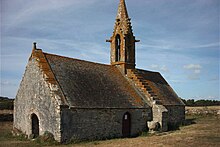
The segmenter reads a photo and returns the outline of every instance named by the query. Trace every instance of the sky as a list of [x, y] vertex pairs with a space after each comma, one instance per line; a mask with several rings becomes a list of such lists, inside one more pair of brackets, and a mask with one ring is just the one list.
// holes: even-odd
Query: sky
[[[202, 99], [219, 100], [220, 96], [219, 78], [220, 58], [220, 42], [219, 37], [220, 27], [219, 22], [220, 0], [126, 0], [126, 4], [133, 28], [134, 36], [142, 42], [136, 43], [136, 67], [142, 69], [156, 71], [160, 72], [180, 97], [187, 99]], [[105, 64], [110, 64], [110, 44], [104, 41], [112, 36], [119, 0], [34, 0], [0, 0], [1, 4], [1, 80], [0, 95], [14, 98], [21, 82], [32, 48], [32, 43], [37, 41], [37, 47], [42, 49], [45, 52]]]

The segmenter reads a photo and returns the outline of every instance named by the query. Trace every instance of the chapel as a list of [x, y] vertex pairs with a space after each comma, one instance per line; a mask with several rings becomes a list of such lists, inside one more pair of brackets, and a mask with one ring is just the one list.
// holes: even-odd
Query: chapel
[[119, 4], [112, 36], [106, 41], [110, 43], [110, 64], [102, 64], [53, 54], [44, 52], [42, 49], [38, 49], [35, 42], [30, 56], [15, 99], [14, 106], [14, 128], [20, 131], [30, 137], [35, 138], [42, 135], [46, 132], [50, 132], [58, 142], [67, 142], [73, 140], [97, 140], [109, 138], [126, 137], [136, 136], [145, 131], [167, 131], [174, 126], [177, 126], [185, 120], [185, 105], [167, 82], [159, 72], [136, 68], [135, 44], [140, 41], [135, 38], [125, 2], [125, 0], [120, 0]]

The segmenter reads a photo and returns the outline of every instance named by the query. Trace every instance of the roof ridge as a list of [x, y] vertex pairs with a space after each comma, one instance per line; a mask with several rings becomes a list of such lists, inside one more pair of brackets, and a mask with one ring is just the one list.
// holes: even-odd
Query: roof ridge
[[161, 74], [160, 73], [159, 71], [153, 71], [142, 69], [137, 68], [135, 69], [141, 71], [146, 72], [157, 73]]
[[102, 63], [98, 63], [90, 61], [79, 59], [65, 56], [54, 54], [43, 52], [42, 53], [46, 55], [56, 56], [56, 57], [68, 59], [73, 60], [84, 62], [90, 63], [93, 64], [97, 64], [95, 65], [99, 64], [98, 65], [106, 66], [110, 66], [112, 65]]

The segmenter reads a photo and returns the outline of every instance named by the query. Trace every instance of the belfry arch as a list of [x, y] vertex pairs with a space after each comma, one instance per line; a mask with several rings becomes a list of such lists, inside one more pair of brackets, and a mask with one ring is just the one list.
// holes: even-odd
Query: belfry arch
[[121, 57], [121, 52], [120, 54], [121, 50], [121, 41], [120, 36], [121, 35], [117, 34], [115, 40], [115, 53], [116, 51], [115, 56], [115, 60], [116, 62], [120, 61]]

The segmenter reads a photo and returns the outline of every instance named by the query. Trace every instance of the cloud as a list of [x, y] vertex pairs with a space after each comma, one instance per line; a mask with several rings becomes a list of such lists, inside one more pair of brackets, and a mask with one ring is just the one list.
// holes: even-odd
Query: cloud
[[193, 70], [195, 74], [196, 73], [200, 73], [202, 66], [198, 64], [187, 64], [189, 65], [184, 65], [184, 69]]
[[5, 86], [9, 85], [12, 86], [16, 86], [16, 84], [11, 82], [12, 81], [9, 81], [5, 80], [1, 82], [1, 86]]
[[2, 81], [1, 84], [2, 86], [11, 84], [8, 82], [10, 81]]
[[184, 65], [183, 68], [190, 71], [190, 74], [188, 75], [188, 79], [192, 80], [196, 80], [199, 79], [202, 67], [200, 64], [187, 64], [189, 65]]
[[12, 98], [14, 98], [18, 87], [18, 83], [17, 80], [11, 79], [3, 79], [0, 84], [0, 96], [6, 96]]
[[185, 82], [186, 81], [176, 79], [172, 79], [168, 81], [172, 82], [170, 83], [181, 84]]
[[209, 96], [194, 96], [191, 98], [198, 100], [199, 99], [212, 100], [218, 100], [219, 98], [219, 96], [207, 95]]
[[215, 76], [213, 77], [212, 77], [209, 79], [210, 81], [219, 82], [220, 78], [219, 80], [220, 77], [219, 76]]
[[[39, 14], [45, 13], [53, 11], [60, 12], [67, 8], [71, 8], [72, 10], [76, 10], [90, 5], [96, 2], [98, 0], [89, 0], [91, 1], [84, 0], [76, 1], [78, 0], [72, 1], [74, 0], [67, 0], [63, 1], [57, 0], [48, 0], [45, 4], [45, 1], [43, 0], [32, 1], [26, 0], [12, 1], [14, 0], [6, 0], [8, 1], [3, 1], [1, 4], [3, 5], [2, 9], [3, 19], [4, 20], [3, 22], [11, 26], [15, 26], [26, 21], [30, 19], [33, 19], [33, 17], [38, 15]], [[10, 10], [12, 11], [7, 11]]]
[[[184, 41], [180, 39], [172, 38], [170, 39], [148, 39], [146, 43], [142, 44], [140, 44], [140, 48], [149, 48], [161, 50], [169, 50], [173, 51], [178, 50], [198, 49], [208, 48], [215, 49], [219, 47], [220, 46], [220, 42], [211, 42], [204, 44], [195, 44], [195, 43], [188, 40], [184, 40]], [[188, 43], [185, 43], [186, 42]]]
[[220, 42], [217, 42], [215, 43], [203, 44], [199, 45], [195, 45], [190, 48], [208, 48], [215, 47], [219, 47], [220, 43]]
[[152, 66], [151, 64], [149, 68], [153, 70], [157, 70], [163, 72], [169, 72], [169, 70], [166, 65], [160, 65], [152, 64]]

